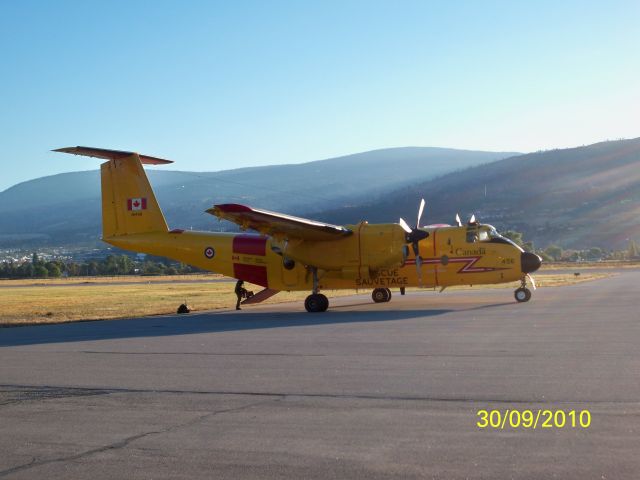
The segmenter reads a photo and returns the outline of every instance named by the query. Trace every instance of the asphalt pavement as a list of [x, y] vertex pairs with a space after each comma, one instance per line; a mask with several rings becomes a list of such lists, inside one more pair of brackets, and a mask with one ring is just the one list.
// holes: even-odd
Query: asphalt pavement
[[[172, 479], [177, 478], [253, 479], [504, 478], [616, 479], [640, 477], [640, 320], [638, 296], [640, 272], [634, 270], [578, 285], [538, 289], [527, 304], [516, 304], [511, 290], [493, 289], [397, 294], [389, 304], [373, 304], [368, 295], [332, 299], [329, 312], [308, 315], [300, 303], [248, 307], [242, 311], [222, 311], [121, 320], [0, 329], [0, 478]], [[478, 427], [478, 410], [499, 411], [590, 411], [590, 426], [537, 428]]]

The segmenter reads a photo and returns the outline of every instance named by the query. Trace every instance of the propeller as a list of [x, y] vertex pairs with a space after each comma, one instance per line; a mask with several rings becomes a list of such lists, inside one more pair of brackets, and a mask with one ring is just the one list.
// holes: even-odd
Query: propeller
[[456, 213], [456, 215], [455, 220], [458, 227], [460, 227], [462, 226], [462, 222], [460, 217], [458, 213]]
[[472, 214], [471, 218], [469, 220], [468, 224], [471, 225], [476, 224], [477, 222], [477, 218], [476, 220], [475, 214]]
[[406, 233], [405, 238], [406, 242], [411, 244], [416, 260], [416, 265], [419, 282], [422, 286], [422, 275], [421, 271], [422, 261], [419, 250], [419, 241], [425, 239], [429, 236], [429, 233], [419, 229], [420, 222], [426, 203], [424, 199], [422, 199], [419, 206], [416, 226], [412, 229], [404, 219], [400, 218], [399, 223]]

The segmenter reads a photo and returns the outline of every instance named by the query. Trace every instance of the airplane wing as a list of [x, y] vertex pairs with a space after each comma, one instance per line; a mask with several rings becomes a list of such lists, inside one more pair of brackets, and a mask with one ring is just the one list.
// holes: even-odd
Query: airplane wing
[[247, 206], [235, 204], [219, 204], [205, 211], [212, 215], [235, 223], [244, 229], [250, 228], [264, 234], [313, 241], [321, 241], [338, 239], [350, 235], [352, 231], [342, 226], [338, 226], [265, 210], [255, 209]]

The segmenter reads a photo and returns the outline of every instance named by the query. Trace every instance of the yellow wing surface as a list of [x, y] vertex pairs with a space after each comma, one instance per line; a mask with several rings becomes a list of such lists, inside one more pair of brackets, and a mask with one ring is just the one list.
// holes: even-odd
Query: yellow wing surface
[[354, 233], [348, 228], [293, 216], [249, 207], [237, 204], [219, 204], [205, 211], [212, 215], [235, 223], [244, 229], [250, 228], [263, 234], [285, 239], [297, 239], [309, 241], [319, 241], [336, 240], [350, 235]]

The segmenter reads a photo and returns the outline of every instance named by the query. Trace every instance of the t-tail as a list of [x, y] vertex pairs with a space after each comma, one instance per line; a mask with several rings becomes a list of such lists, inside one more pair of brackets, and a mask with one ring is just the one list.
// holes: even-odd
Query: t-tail
[[[101, 165], [101, 172], [103, 241], [122, 249], [170, 258], [196, 267], [230, 276], [236, 276], [236, 268], [232, 259], [235, 234], [220, 232], [203, 232], [178, 229], [170, 230], [146, 175], [143, 164], [169, 164], [171, 161], [132, 152], [85, 147], [60, 148], [54, 151], [100, 158], [108, 160]], [[268, 286], [266, 281], [260, 285]]]
[[166, 221], [158, 203], [142, 164], [169, 164], [171, 161], [130, 152], [78, 146], [58, 149], [54, 151], [107, 159], [101, 166], [103, 240], [110, 243], [117, 237], [145, 233], [164, 233], [169, 231]]

